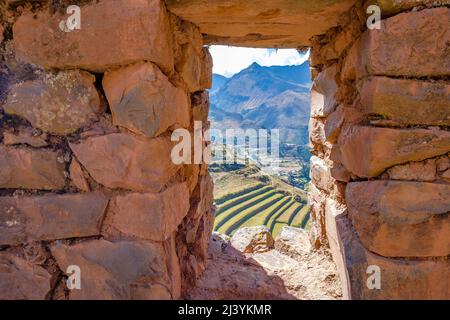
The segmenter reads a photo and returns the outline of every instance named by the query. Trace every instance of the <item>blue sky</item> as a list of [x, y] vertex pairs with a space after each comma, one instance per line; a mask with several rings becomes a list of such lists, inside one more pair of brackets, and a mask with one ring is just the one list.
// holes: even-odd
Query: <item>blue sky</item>
[[246, 68], [255, 62], [263, 66], [271, 66], [278, 65], [282, 66], [289, 65], [298, 65], [303, 63], [307, 60], [309, 56], [308, 54], [304, 55], [299, 54], [297, 50], [293, 49], [260, 49], [224, 46], [211, 46], [210, 51], [213, 57], [214, 66], [212, 72], [229, 77]]

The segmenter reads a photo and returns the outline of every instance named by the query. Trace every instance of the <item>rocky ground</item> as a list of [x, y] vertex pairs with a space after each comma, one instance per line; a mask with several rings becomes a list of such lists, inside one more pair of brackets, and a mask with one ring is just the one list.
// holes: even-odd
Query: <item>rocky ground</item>
[[254, 300], [265, 299], [313, 300], [322, 299], [342, 299], [342, 292], [340, 282], [335, 266], [329, 253], [324, 251], [315, 251], [310, 245], [308, 236], [304, 230], [290, 227], [285, 227], [275, 241], [271, 237], [270, 233], [262, 227], [240, 229], [232, 238], [217, 233], [213, 234], [209, 249], [209, 258], [208, 267], [194, 290], [190, 291], [186, 298], [192, 300], [198, 300], [202, 299], [213, 300], [250, 299]]

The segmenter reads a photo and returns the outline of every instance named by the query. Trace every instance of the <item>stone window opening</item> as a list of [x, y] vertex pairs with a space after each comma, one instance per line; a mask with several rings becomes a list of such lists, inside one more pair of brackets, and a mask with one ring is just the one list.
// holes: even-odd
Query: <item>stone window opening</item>
[[[310, 66], [312, 82], [309, 130], [311, 183], [307, 194], [313, 224], [307, 238], [293, 233], [271, 253], [286, 250], [288, 258], [271, 259], [262, 253], [248, 259], [240, 254], [244, 267], [237, 265], [232, 280], [250, 288], [259, 280], [278, 283], [273, 291], [232, 292], [249, 298], [270, 294], [292, 300], [305, 274], [295, 275], [303, 266], [294, 266], [293, 277], [283, 282], [260, 266], [284, 269], [297, 254], [305, 261], [302, 249], [310, 245], [312, 252], [330, 252], [338, 276], [320, 278], [315, 267], [310, 275], [323, 284], [341, 281], [342, 299], [449, 299], [449, 214], [450, 200], [449, 65], [448, 54], [450, 10], [446, 1], [328, 0], [310, 2], [281, 0], [256, 2], [183, 0], [124, 0], [76, 1], [81, 24], [67, 24], [66, 1], [37, 1], [3, 1], [0, 5], [0, 254], [0, 299], [173, 299], [201, 297], [210, 293], [205, 271], [209, 256], [223, 258], [232, 247], [220, 237], [210, 237], [214, 226], [213, 183], [206, 164], [175, 165], [171, 158], [171, 134], [180, 127], [194, 134], [194, 120], [208, 121], [212, 60], [206, 46], [217, 44], [266, 48], [311, 48]], [[367, 6], [376, 4], [381, 9], [380, 29], [367, 29]], [[302, 298], [320, 299], [320, 292], [305, 290]], [[262, 232], [255, 239], [267, 244], [272, 241]], [[80, 270], [81, 282], [73, 279], [71, 270]], [[232, 293], [225, 289], [211, 293], [225, 297]], [[318, 255], [312, 255], [309, 261], [315, 266]], [[210, 260], [226, 268], [219, 259]]]

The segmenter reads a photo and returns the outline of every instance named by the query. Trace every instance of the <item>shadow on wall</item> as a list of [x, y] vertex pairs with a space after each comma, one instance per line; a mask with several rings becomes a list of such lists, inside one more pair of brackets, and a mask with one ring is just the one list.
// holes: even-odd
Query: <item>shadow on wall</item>
[[241, 252], [233, 248], [227, 241], [222, 238], [218, 234], [214, 234], [211, 240], [209, 248], [209, 261], [203, 277], [197, 283], [195, 289], [188, 292], [184, 298], [188, 300], [293, 300], [298, 299], [287, 291], [284, 282], [280, 277], [273, 275], [269, 275], [262, 265], [253, 258], [247, 257]]

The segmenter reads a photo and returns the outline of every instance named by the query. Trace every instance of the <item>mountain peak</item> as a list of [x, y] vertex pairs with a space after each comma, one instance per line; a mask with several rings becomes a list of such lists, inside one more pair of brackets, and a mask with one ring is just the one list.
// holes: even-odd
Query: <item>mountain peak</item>
[[254, 62], [247, 68], [260, 68], [263, 67], [256, 62]]

